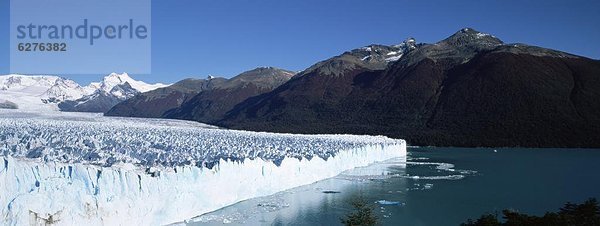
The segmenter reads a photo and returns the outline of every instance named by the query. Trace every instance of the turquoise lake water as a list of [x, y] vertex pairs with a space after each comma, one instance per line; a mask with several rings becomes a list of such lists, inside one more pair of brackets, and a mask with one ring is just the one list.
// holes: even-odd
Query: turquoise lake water
[[266, 197], [252, 199], [209, 213], [188, 221], [189, 225], [341, 225], [340, 218], [352, 211], [350, 200], [360, 197], [372, 204], [381, 225], [458, 225], [470, 218], [476, 218], [484, 213], [500, 211], [504, 209], [512, 209], [531, 214], [542, 214], [547, 211], [555, 211], [566, 202], [581, 202], [591, 197], [600, 198], [600, 150], [582, 149], [458, 148], [409, 148], [409, 153], [406, 159], [394, 159], [350, 171], [333, 178]]

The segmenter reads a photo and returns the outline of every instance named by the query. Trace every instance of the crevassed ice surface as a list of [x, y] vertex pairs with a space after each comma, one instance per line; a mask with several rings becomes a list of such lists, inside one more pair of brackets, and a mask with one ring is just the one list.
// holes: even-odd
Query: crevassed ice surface
[[0, 221], [15, 225], [51, 223], [61, 225], [82, 224], [130, 224], [159, 225], [181, 221], [250, 198], [267, 195], [332, 177], [346, 170], [395, 157], [407, 155], [405, 141], [380, 136], [332, 135], [298, 135], [226, 130], [198, 123], [164, 119], [108, 118], [97, 114], [75, 113], [48, 113], [42, 114], [0, 110], [0, 207], [2, 211]]

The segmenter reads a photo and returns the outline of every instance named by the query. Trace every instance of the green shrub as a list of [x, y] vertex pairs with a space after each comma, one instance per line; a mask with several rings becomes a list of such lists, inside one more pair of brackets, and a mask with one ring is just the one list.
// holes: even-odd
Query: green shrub
[[475, 220], [469, 219], [466, 223], [460, 224], [463, 226], [596, 226], [600, 225], [600, 209], [597, 199], [591, 198], [581, 204], [566, 203], [557, 213], [549, 212], [540, 217], [538, 216], [532, 216], [511, 210], [503, 210], [502, 213], [504, 222], [500, 221], [497, 216], [498, 215], [488, 214], [482, 215], [479, 219]]
[[374, 214], [373, 206], [367, 203], [362, 197], [358, 197], [351, 201], [351, 205], [355, 208], [353, 213], [349, 214], [344, 218], [340, 219], [342, 224], [349, 226], [372, 226], [377, 224], [378, 218]]

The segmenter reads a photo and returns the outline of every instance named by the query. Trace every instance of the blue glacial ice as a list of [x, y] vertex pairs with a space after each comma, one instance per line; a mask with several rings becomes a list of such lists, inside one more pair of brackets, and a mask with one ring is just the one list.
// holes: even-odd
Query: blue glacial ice
[[378, 136], [336, 135], [297, 135], [228, 130], [213, 127], [199, 123], [159, 119], [109, 118], [94, 114], [70, 113], [18, 113], [2, 109], [0, 116], [0, 221], [12, 225], [44, 224], [51, 223], [58, 225], [86, 224], [95, 225], [160, 225], [176, 222], [206, 213], [243, 200], [268, 195], [335, 176], [347, 170], [392, 158], [406, 156], [406, 146], [405, 141]]

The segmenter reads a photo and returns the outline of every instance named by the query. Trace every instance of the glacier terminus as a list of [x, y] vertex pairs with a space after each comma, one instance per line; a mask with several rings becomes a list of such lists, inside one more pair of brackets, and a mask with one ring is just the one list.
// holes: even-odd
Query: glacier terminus
[[63, 225], [79, 224], [100, 225], [163, 225], [182, 221], [248, 199], [272, 194], [332, 177], [348, 170], [393, 158], [406, 156], [406, 141], [379, 136], [343, 135], [304, 135], [228, 130], [194, 122], [163, 119], [104, 117], [100, 114], [55, 112], [37, 113], [0, 109], [0, 221], [12, 225], [46, 224]]

